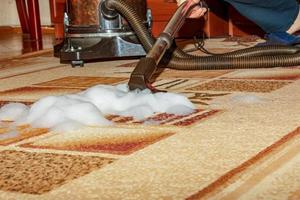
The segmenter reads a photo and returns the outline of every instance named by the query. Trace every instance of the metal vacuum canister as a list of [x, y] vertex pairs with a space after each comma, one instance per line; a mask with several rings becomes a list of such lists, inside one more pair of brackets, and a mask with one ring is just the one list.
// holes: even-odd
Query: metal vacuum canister
[[[77, 27], [81, 26], [84, 27], [93, 27], [101, 25], [100, 22], [101, 18], [100, 9], [101, 3], [105, 0], [68, 0], [67, 3], [67, 14], [69, 18], [69, 26], [73, 26]], [[125, 2], [129, 4], [127, 5], [132, 5], [132, 7], [137, 13], [140, 17], [142, 20], [143, 18], [146, 23], [147, 21], [147, 5], [146, 0], [125, 0]], [[122, 23], [124, 26], [128, 26], [128, 21], [127, 23], [126, 19], [122, 19]]]
[[94, 26], [99, 24], [98, 11], [98, 6], [100, 2], [100, 0], [68, 0], [67, 3], [67, 12], [69, 19], [69, 25], [72, 26]]
[[[65, 18], [64, 17], [65, 31], [65, 35], [64, 42], [56, 47], [55, 48], [55, 55], [59, 57], [62, 63], [70, 62], [74, 66], [78, 65], [83, 66], [84, 62], [89, 60], [108, 59], [145, 56], [146, 54], [144, 49], [138, 40], [136, 35], [131, 28], [127, 20], [125, 19], [116, 11], [107, 10], [105, 6], [105, 0], [67, 0]], [[150, 31], [152, 18], [151, 13], [147, 6], [146, 0], [124, 0], [128, 5], [132, 5], [132, 7], [144, 22]]]

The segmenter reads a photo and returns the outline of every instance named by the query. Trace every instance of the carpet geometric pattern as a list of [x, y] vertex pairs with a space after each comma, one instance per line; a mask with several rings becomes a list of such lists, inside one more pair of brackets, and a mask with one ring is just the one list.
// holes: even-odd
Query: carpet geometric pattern
[[[278, 68], [271, 69], [255, 69], [208, 71], [180, 71], [165, 69], [156, 73], [153, 85], [159, 89], [182, 94], [189, 98], [197, 108], [195, 112], [187, 115], [178, 115], [158, 112], [144, 120], [137, 120], [129, 116], [107, 115], [106, 118], [113, 122], [114, 126], [103, 126], [87, 127], [70, 131], [51, 131], [45, 128], [35, 128], [28, 125], [22, 126], [13, 126], [11, 121], [1, 121], [0, 126], [0, 199], [145, 199], [300, 199], [300, 67]], [[98, 84], [116, 85], [127, 82], [137, 60], [125, 60], [90, 63], [80, 68], [73, 68], [67, 64], [60, 64], [58, 59], [53, 57], [51, 52], [0, 61], [0, 106], [12, 102], [18, 102], [30, 105], [45, 96], [77, 93]], [[225, 52], [231, 48], [226, 42]], [[222, 40], [218, 40], [217, 44], [222, 47]], [[232, 48], [237, 48], [236, 44], [232, 44]]]
[[2, 190], [27, 193], [32, 194], [42, 194], [71, 180], [85, 175], [94, 170], [102, 167], [112, 162], [112, 159], [98, 157], [73, 155], [42, 153], [34, 153], [6, 150], [8, 151], [2, 151], [0, 155], [1, 163], [0, 161], [1, 168], [0, 177], [0, 186]]

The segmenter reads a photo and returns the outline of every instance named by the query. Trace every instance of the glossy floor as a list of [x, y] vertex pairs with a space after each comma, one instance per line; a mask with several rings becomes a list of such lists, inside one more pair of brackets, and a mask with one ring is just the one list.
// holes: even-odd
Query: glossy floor
[[47, 49], [51, 49], [56, 42], [54, 35], [54, 33], [50, 32], [43, 33], [43, 37], [42, 41], [38, 42], [30, 40], [31, 39], [27, 36], [29, 35], [22, 34], [19, 30], [10, 28], [0, 28], [0, 59], [10, 58], [12, 57], [21, 55], [27, 53], [33, 52], [38, 50]]

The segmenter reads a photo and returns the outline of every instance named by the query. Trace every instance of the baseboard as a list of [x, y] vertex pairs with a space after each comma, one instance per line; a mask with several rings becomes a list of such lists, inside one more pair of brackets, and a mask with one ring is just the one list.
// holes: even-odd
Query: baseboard
[[[22, 33], [22, 30], [20, 26], [0, 26], [0, 33], [4, 34], [7, 33]], [[53, 33], [54, 35], [55, 30], [53, 26], [42, 26], [41, 29], [42, 29], [42, 33], [45, 34], [51, 34]]]

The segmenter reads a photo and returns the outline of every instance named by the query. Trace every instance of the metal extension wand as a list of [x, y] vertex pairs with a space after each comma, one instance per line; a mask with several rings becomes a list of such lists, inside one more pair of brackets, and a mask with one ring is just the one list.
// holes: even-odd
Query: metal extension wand
[[130, 90], [139, 89], [143, 90], [147, 88], [154, 92], [157, 91], [150, 83], [150, 80], [152, 76], [157, 69], [157, 66], [160, 61], [165, 53], [167, 49], [169, 49], [172, 45], [175, 35], [180, 29], [193, 8], [198, 5], [192, 0], [188, 0], [178, 7], [178, 8], [166, 26], [163, 32], [159, 36], [154, 44], [152, 48], [144, 58], [141, 58], [132, 73], [128, 84]]

